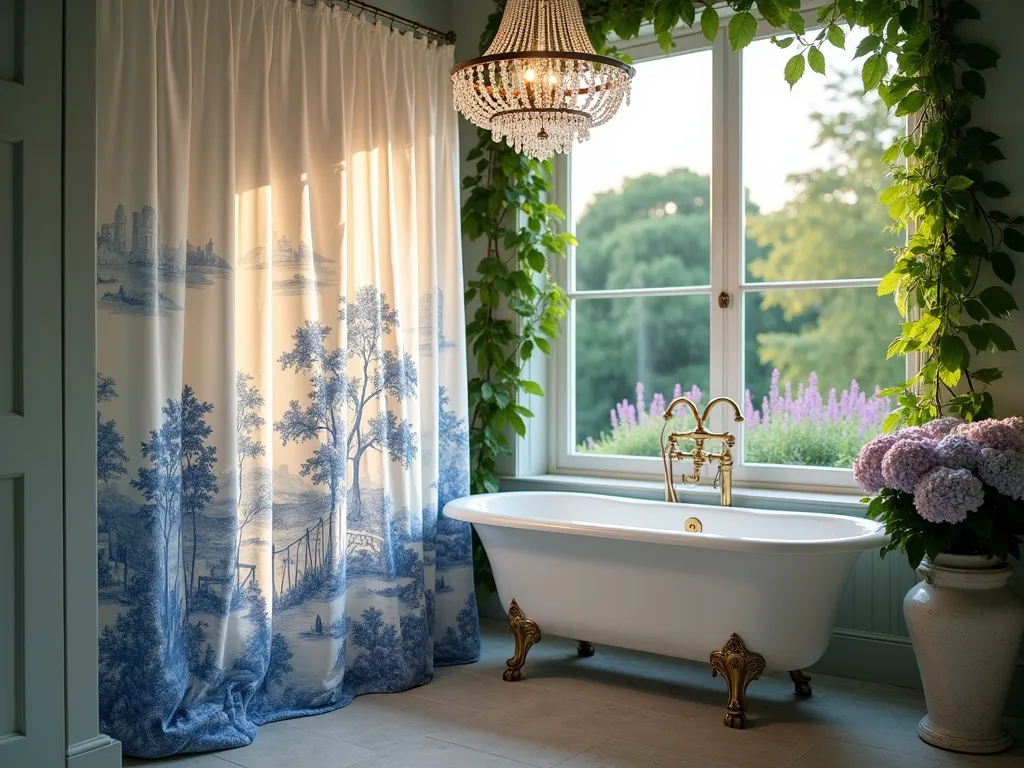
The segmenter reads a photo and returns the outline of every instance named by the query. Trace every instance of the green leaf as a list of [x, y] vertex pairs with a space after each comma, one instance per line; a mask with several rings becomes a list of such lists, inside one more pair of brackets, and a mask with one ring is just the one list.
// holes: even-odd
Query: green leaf
[[912, 5], [906, 5], [899, 13], [898, 17], [899, 23], [905, 32], [912, 33], [917, 25], [918, 19], [918, 9]]
[[894, 270], [888, 273], [881, 281], [877, 290], [877, 296], [883, 296], [888, 295], [894, 292], [905, 275]]
[[709, 41], [713, 42], [716, 38], [719, 26], [719, 15], [712, 5], [706, 5], [701, 12], [700, 25], [705, 38]]
[[798, 11], [795, 10], [790, 13], [788, 21], [788, 27], [794, 34], [799, 35], [805, 34], [806, 28], [805, 21]]
[[959, 175], [956, 175], [949, 178], [946, 183], [946, 188], [948, 191], [955, 192], [965, 190], [972, 186], [973, 180], [968, 177]]
[[925, 101], [925, 95], [922, 91], [914, 90], [907, 94], [900, 102], [895, 112], [895, 116], [900, 117], [912, 114], [921, 109]]
[[841, 49], [845, 49], [846, 35], [842, 27], [837, 24], [833, 24], [828, 27], [827, 34], [828, 41], [834, 46]]
[[1024, 233], [1016, 229], [1010, 228], [1006, 228], [1003, 232], [1003, 239], [1007, 247], [1016, 252], [1024, 252]]
[[1013, 296], [1005, 289], [999, 286], [992, 286], [983, 290], [979, 295], [980, 300], [991, 313], [996, 317], [1005, 317], [1012, 311], [1017, 310], [1017, 304]]
[[[970, 359], [970, 353], [964, 341], [958, 336], [946, 336], [941, 339], [939, 345], [939, 359], [941, 366], [951, 371], [958, 371], [967, 367]], [[975, 329], [979, 326], [971, 326]]]
[[862, 69], [862, 81], [865, 92], [876, 89], [887, 73], [888, 66], [885, 57], [879, 54], [875, 54], [870, 56], [866, 59]]
[[979, 10], [965, 0], [953, 0], [946, 6], [946, 13], [951, 17], [955, 19], [965, 19], [976, 20], [982, 18]]
[[521, 389], [528, 394], [539, 396], [543, 397], [544, 393], [542, 387], [534, 381], [525, 380], [521, 382]]
[[904, 548], [911, 568], [915, 570], [919, 567], [923, 559], [925, 552], [925, 548], [923, 540], [919, 535], [912, 535], [905, 540], [904, 544]]
[[1010, 190], [1002, 183], [995, 181], [985, 181], [982, 186], [982, 192], [987, 196], [991, 198], [1003, 198], [1010, 195]]
[[970, 43], [965, 45], [961, 54], [968, 66], [976, 70], [981, 70], [995, 67], [1000, 57], [998, 53], [992, 49], [984, 45], [977, 43]]
[[785, 66], [784, 74], [786, 82], [792, 87], [800, 80], [805, 70], [805, 61], [802, 53], [794, 56], [789, 59]]
[[854, 55], [855, 59], [877, 51], [882, 42], [881, 38], [876, 35], [867, 35], [859, 43]]
[[976, 299], [969, 299], [964, 302], [964, 307], [970, 317], [977, 321], [981, 321], [989, 319], [990, 313], [981, 302]]
[[657, 33], [657, 38], [660, 48], [666, 53], [670, 52], [675, 44], [671, 30], [665, 30]]
[[1012, 338], [1003, 328], [993, 323], [984, 323], [983, 328], [997, 350], [1002, 351], [1014, 351], [1016, 348]]
[[987, 334], [982, 326], [978, 325], [972, 325], [967, 327], [967, 334], [971, 343], [978, 352], [986, 350], [989, 346], [990, 342]]
[[753, 14], [748, 11], [743, 11], [734, 16], [730, 21], [728, 27], [728, 34], [730, 46], [734, 51], [744, 48], [754, 39], [757, 29], [757, 21]]
[[984, 97], [986, 93], [986, 84], [983, 76], [977, 72], [972, 70], [964, 70], [961, 75], [961, 84], [963, 88], [973, 95], [980, 97]]
[[786, 22], [786, 17], [782, 12], [780, 7], [779, 0], [756, 0], [755, 4], [759, 13], [772, 26], [778, 28], [783, 27]]
[[481, 392], [483, 397], [485, 401], [489, 401], [494, 399], [495, 395], [495, 390], [490, 382], [484, 381], [481, 387]]
[[1007, 254], [1003, 252], [994, 252], [991, 257], [991, 262], [993, 271], [997, 278], [1007, 284], [1012, 284], [1015, 277], [1015, 265], [1012, 258]]
[[997, 368], [987, 368], [983, 369], [979, 369], [971, 374], [972, 378], [983, 382], [987, 384], [990, 384], [1002, 378], [1002, 371]]
[[773, 36], [771, 39], [771, 42], [781, 49], [785, 49], [791, 46], [795, 41], [795, 37], [778, 38]]
[[654, 19], [655, 28], [658, 32], [671, 31], [676, 25], [679, 19], [682, 4], [682, 0], [660, 0], [658, 4]]
[[815, 72], [821, 74], [825, 74], [826, 64], [824, 55], [817, 47], [810, 47], [807, 52], [807, 61], [811, 69]]

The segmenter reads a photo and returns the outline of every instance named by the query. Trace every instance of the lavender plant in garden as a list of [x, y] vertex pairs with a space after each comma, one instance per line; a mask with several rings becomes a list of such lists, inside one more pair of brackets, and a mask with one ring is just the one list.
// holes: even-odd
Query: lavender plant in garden
[[[782, 384], [777, 369], [772, 376], [769, 392], [756, 409], [749, 389], [745, 394], [743, 408], [745, 419], [745, 461], [753, 463], [835, 467], [849, 468], [864, 443], [880, 431], [882, 422], [890, 407], [889, 400], [863, 391], [855, 380], [842, 393], [831, 388], [825, 395], [819, 390], [816, 375], [812, 373], [807, 383], [798, 383], [795, 393], [791, 384]], [[610, 410], [610, 430], [598, 439], [589, 438], [580, 450], [585, 452], [620, 455], [660, 456], [661, 415], [668, 403], [661, 393], [653, 394], [649, 410], [645, 407], [644, 386], [638, 382], [635, 403], [624, 400]], [[696, 403], [700, 403], [703, 394], [697, 386], [685, 394]], [[677, 409], [676, 416], [682, 420], [690, 419], [685, 409]], [[684, 394], [681, 386], [677, 384], [673, 392], [673, 398]]]
[[1024, 466], [1024, 421], [1016, 417], [1004, 420], [986, 420], [970, 423], [948, 418], [936, 420], [922, 427], [909, 427], [894, 434], [878, 436], [865, 445], [854, 464], [854, 475], [864, 490], [872, 495], [868, 516], [883, 522], [892, 541], [880, 551], [882, 556], [897, 549], [905, 553], [915, 569], [926, 555], [932, 559], [945, 552], [985, 555], [1003, 559], [1010, 555], [1018, 559], [1024, 532]]

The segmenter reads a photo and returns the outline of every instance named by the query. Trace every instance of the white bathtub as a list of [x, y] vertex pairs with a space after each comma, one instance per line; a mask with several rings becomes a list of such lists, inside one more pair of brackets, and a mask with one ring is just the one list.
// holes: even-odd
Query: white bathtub
[[[826, 651], [843, 585], [861, 552], [878, 548], [888, 540], [880, 525], [866, 519], [824, 514], [780, 512], [644, 501], [585, 494], [542, 492], [517, 492], [466, 497], [449, 502], [443, 512], [450, 517], [473, 523], [487, 551], [503, 606], [508, 608], [513, 599], [542, 632], [641, 651], [704, 662], [736, 633], [749, 650], [764, 657], [768, 669], [794, 671], [814, 664]], [[702, 533], [686, 532], [683, 522], [692, 517], [702, 522]]]

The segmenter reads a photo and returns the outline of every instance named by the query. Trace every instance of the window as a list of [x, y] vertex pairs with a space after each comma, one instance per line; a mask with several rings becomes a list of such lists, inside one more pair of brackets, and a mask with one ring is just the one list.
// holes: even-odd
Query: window
[[809, 72], [791, 92], [782, 75], [786, 60], [794, 53], [771, 44], [767, 34], [739, 54], [729, 51], [724, 29], [713, 46], [689, 30], [679, 36], [672, 56], [664, 57], [651, 40], [628, 43], [638, 67], [631, 104], [562, 162], [557, 190], [579, 241], [558, 275], [571, 297], [570, 320], [554, 361], [554, 388], [560, 416], [554, 447], [554, 470], [660, 475], [660, 416], [669, 400], [681, 392], [705, 403], [714, 395], [728, 395], [742, 405], [746, 422], [738, 426], [719, 409], [710, 426], [738, 434], [736, 481], [754, 484], [852, 486], [851, 463], [862, 444], [876, 433], [892, 404], [875, 392], [905, 380], [903, 360], [885, 360], [885, 350], [898, 329], [899, 317], [889, 298], [876, 297], [877, 282], [888, 270], [902, 235], [886, 232], [888, 214], [877, 198], [888, 182], [880, 154], [901, 128], [875, 96], [864, 97], [852, 55], [861, 34], [849, 31], [846, 51], [826, 51], [829, 63], [825, 77]]

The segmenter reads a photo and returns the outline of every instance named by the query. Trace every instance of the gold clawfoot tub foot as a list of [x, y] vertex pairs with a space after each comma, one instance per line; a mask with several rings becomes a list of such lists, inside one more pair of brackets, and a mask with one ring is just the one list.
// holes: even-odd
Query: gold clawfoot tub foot
[[807, 697], [812, 695], [811, 678], [802, 670], [796, 670], [788, 672], [795, 686], [795, 695]]
[[527, 655], [531, 647], [542, 639], [541, 633], [536, 623], [527, 617], [520, 608], [517, 602], [513, 598], [508, 613], [508, 622], [509, 632], [514, 636], [515, 644], [515, 651], [513, 656], [507, 660], [507, 668], [503, 674], [503, 680], [513, 682], [521, 679], [521, 670], [525, 663]]
[[594, 646], [588, 641], [582, 640], [578, 641], [577, 652], [579, 657], [587, 658], [593, 656], [595, 652]]
[[712, 652], [710, 658], [714, 676], [720, 675], [726, 680], [728, 691], [728, 703], [724, 723], [729, 728], [742, 729], [746, 727], [745, 702], [746, 691], [749, 683], [759, 678], [765, 667], [765, 661], [762, 656], [748, 650], [739, 635], [733, 634], [723, 648]]

